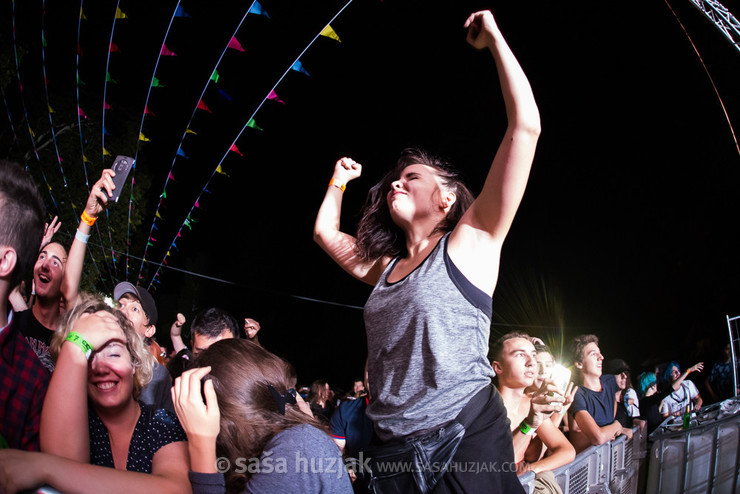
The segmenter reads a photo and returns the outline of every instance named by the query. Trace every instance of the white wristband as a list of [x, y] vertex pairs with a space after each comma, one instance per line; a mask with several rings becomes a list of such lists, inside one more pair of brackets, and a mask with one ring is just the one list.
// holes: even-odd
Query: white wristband
[[87, 244], [90, 237], [89, 233], [88, 235], [83, 233], [78, 229], [77, 231], [76, 229], [75, 239], [85, 244]]

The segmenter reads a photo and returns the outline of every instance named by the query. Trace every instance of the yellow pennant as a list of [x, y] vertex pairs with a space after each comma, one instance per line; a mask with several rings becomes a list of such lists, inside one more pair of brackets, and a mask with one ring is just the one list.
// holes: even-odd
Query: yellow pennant
[[334, 39], [340, 42], [341, 42], [340, 38], [339, 37], [336, 33], [331, 27], [332, 26], [328, 25], [321, 31], [320, 35]]

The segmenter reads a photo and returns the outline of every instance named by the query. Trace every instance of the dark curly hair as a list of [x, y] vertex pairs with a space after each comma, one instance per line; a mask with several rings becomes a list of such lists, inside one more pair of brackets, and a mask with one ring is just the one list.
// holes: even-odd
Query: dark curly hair
[[384, 256], [406, 256], [405, 238], [403, 232], [392, 220], [386, 198], [393, 182], [398, 179], [405, 168], [414, 164], [422, 164], [434, 168], [445, 187], [456, 194], [456, 199], [445, 218], [435, 228], [434, 233], [452, 231], [474, 200], [474, 196], [461, 180], [457, 171], [446, 161], [419, 148], [408, 148], [403, 150], [394, 168], [390, 171], [374, 186], [369, 190], [358, 227], [356, 247], [357, 253], [364, 260], [377, 259]]

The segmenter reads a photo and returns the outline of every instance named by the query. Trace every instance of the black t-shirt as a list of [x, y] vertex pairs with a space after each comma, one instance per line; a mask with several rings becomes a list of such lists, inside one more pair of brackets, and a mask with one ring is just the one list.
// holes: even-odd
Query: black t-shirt
[[54, 331], [42, 325], [35, 317], [31, 309], [14, 313], [14, 319], [13, 324], [23, 335], [29, 344], [46, 368], [51, 372], [55, 369], [49, 350], [50, 344]]

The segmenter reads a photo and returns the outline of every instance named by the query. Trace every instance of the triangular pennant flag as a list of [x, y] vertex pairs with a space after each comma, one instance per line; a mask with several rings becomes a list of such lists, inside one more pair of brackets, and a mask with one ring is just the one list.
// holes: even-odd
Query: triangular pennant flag
[[[159, 212], [158, 210], [155, 214], [156, 217], [161, 220], [163, 219], [159, 213]], [[152, 240], [153, 240], [157, 241], [156, 240], [152, 238]]]
[[49, 113], [55, 113], [55, 112], [51, 106], [49, 104], [48, 109]]
[[110, 75], [109, 72], [106, 72], [106, 82], [117, 83]]
[[244, 49], [238, 40], [234, 37], [232, 37], [228, 44], [228, 48], [234, 49], [242, 52], [246, 51]]
[[157, 115], [149, 109], [147, 104], [147, 106], [145, 106], [145, 114], [149, 114], [155, 117]]
[[106, 102], [104, 102], [104, 109], [106, 110], [110, 110], [112, 109], [110, 105]]
[[168, 176], [168, 180], [176, 181], [174, 175], [173, 176], [172, 172], [169, 172]]
[[182, 7], [178, 5], [175, 13], [175, 17], [191, 18], [191, 15], [187, 14]]
[[83, 56], [83, 52], [80, 44], [78, 42], [77, 49], [77, 55], [82, 56]]
[[80, 78], [78, 73], [76, 77], [77, 81], [77, 84], [80, 85], [86, 85]]
[[45, 35], [42, 31], [42, 45], [43, 47], [47, 47], [47, 43], [46, 40]]
[[[177, 156], [180, 156], [184, 158], [189, 159], [189, 158], [180, 147], [177, 152]], [[174, 181], [174, 178], [173, 179]]]
[[83, 11], [82, 7], [80, 7], [80, 9], [79, 18], [83, 20], [87, 20], [87, 19]]
[[161, 50], [160, 55], [165, 56], [176, 56], [178, 55], [174, 52], [170, 50], [169, 50], [165, 44], [163, 44]]
[[118, 19], [126, 19], [128, 18], [126, 14], [119, 8], [121, 7], [117, 7], [115, 18]]
[[308, 76], [309, 76], [309, 74], [304, 68], [302, 64], [299, 60], [296, 60], [291, 69], [295, 71], [303, 73]]
[[[238, 148], [235, 143], [233, 144], [232, 144], [229, 150], [238, 154], [243, 157], [243, 155]], [[220, 169], [220, 166], [219, 167]]]
[[254, 119], [252, 118], [248, 121], [247, 126], [248, 127], [253, 128], [260, 131], [263, 131], [263, 129], [257, 125]]
[[139, 135], [139, 140], [145, 142], [150, 142], [150, 139], [145, 137], [143, 133], [141, 131]]
[[109, 52], [113, 53], [114, 52], [120, 52], [120, 50], [116, 43], [110, 42], [109, 48]]
[[285, 102], [278, 97], [274, 90], [271, 90], [267, 98], [271, 100], [275, 101], [282, 104], [285, 104]]
[[88, 161], [89, 163], [89, 160], [83, 153], [83, 162], [87, 163]]
[[181, 238], [182, 236], [180, 231], [179, 230], [176, 236], [177, 238]]
[[87, 117], [83, 110], [79, 107], [77, 108], [78, 112], [78, 116], [82, 117], [86, 119]]
[[109, 156], [111, 155], [109, 151], [105, 148], [103, 148], [103, 155], [105, 156]]
[[189, 128], [186, 129], [186, 134], [189, 134], [198, 135], [197, 133]]
[[187, 226], [191, 231], [192, 229], [191, 221], [192, 222], [193, 222], [189, 216], [185, 221], [184, 224], [184, 226]]
[[163, 190], [162, 194], [160, 196], [161, 199], [166, 199], [167, 195], [166, 197], [166, 190]]
[[110, 135], [110, 134], [105, 127], [104, 125], [103, 127], [103, 135]]
[[197, 208], [200, 209], [199, 201], [197, 199], [194, 205], [196, 209]]
[[336, 33], [331, 27], [332, 26], [328, 25], [321, 31], [320, 35], [334, 39], [340, 42], [341, 42], [340, 38], [339, 37]]
[[220, 95], [224, 98], [229, 101], [231, 101], [231, 97], [223, 90], [221, 90], [219, 89], [218, 91]]
[[228, 177], [230, 176], [224, 172], [221, 166], [222, 165], [219, 165], [216, 170], [217, 173], [224, 175]]
[[162, 85], [157, 77], [153, 77], [152, 80], [151, 87], [164, 87], [166, 86]]
[[198, 103], [197, 108], [198, 109], [204, 110], [210, 113], [213, 113], [201, 99]]
[[214, 69], [210, 79], [211, 80], [215, 83], [218, 83], [219, 77], [220, 77], [217, 71], [217, 70]]
[[267, 16], [265, 17], [269, 18], [271, 18], [270, 17], [267, 12], [266, 12], [258, 1], [254, 1], [254, 2], [248, 13]]

